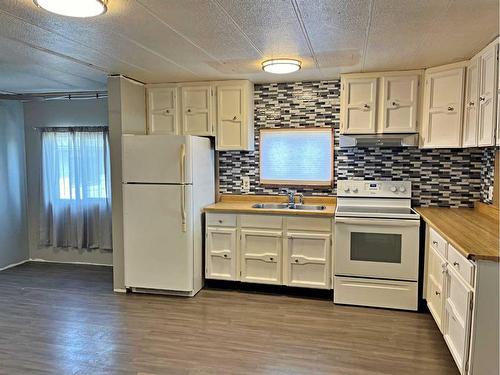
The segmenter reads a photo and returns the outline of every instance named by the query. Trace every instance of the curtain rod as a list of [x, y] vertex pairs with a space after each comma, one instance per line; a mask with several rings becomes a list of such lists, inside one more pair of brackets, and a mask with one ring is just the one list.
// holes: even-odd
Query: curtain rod
[[79, 92], [63, 92], [41, 93], [14, 94], [4, 94], [0, 93], [0, 99], [12, 100], [27, 101], [37, 101], [60, 100], [74, 100], [97, 99], [101, 99], [109, 97], [107, 91], [83, 91]]
[[109, 127], [106, 125], [100, 125], [98, 126], [59, 126], [53, 127], [55, 126], [49, 127], [32, 127], [33, 130], [43, 132], [73, 132], [78, 131], [93, 132], [97, 132], [108, 131]]

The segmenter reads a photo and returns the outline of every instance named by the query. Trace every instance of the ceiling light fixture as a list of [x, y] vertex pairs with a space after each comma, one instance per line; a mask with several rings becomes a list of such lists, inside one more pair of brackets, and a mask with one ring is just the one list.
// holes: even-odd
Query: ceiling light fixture
[[100, 15], [107, 11], [107, 0], [33, 0], [36, 5], [50, 12], [65, 16], [82, 18], [87, 17], [92, 17]]
[[262, 62], [262, 68], [265, 72], [277, 74], [284, 74], [291, 73], [297, 71], [301, 68], [301, 63], [299, 60], [291, 59], [273, 59]]

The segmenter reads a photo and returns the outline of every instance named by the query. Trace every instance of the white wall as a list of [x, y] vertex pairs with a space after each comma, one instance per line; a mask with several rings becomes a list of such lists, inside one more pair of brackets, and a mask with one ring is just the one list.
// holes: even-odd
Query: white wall
[[107, 99], [89, 99], [85, 100], [57, 100], [24, 102], [24, 116], [26, 139], [26, 150], [28, 197], [29, 249], [31, 258], [59, 262], [79, 262], [112, 265], [112, 251], [94, 249], [90, 250], [82, 249], [46, 247], [39, 247], [39, 232], [40, 184], [41, 162], [41, 133], [33, 128], [44, 127], [71, 126], [106, 126], [108, 122]]
[[21, 103], [16, 101], [0, 101], [0, 179], [1, 183], [0, 204], [0, 269], [13, 264], [29, 259], [26, 211], [26, 190], [24, 130], [23, 123], [23, 108]]

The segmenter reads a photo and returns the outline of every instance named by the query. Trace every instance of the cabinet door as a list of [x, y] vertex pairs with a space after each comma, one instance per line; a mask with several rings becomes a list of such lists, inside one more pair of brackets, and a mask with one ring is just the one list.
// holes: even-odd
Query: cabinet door
[[286, 283], [290, 286], [330, 289], [330, 267], [329, 267], [331, 255], [331, 235], [327, 233], [295, 232], [287, 232], [287, 255]]
[[462, 374], [466, 374], [466, 366], [469, 350], [470, 327], [472, 314], [472, 291], [465, 283], [461, 281], [457, 274], [452, 270], [448, 270], [446, 274], [446, 294], [445, 311], [443, 323], [443, 330], [444, 338], [459, 369]]
[[208, 85], [204, 85], [202, 86], [186, 86], [181, 88], [182, 98], [182, 111], [183, 115], [182, 120], [183, 135], [192, 135], [209, 136], [214, 134], [212, 118], [212, 88]]
[[382, 132], [387, 133], [413, 133], [417, 131], [418, 85], [419, 78], [416, 74], [411, 76], [390, 76], [382, 78], [382, 105], [381, 124]]
[[173, 135], [178, 134], [177, 113], [177, 87], [166, 87], [164, 88], [148, 88], [147, 93], [148, 100], [147, 104], [148, 120], [148, 134], [166, 134]]
[[237, 280], [237, 243], [236, 228], [221, 228], [207, 227], [206, 260], [206, 278], [211, 279], [233, 280]]
[[346, 78], [342, 83], [342, 134], [365, 134], [376, 133], [376, 107], [377, 85], [377, 78]]
[[478, 120], [479, 83], [479, 66], [478, 59], [474, 58], [469, 63], [467, 67], [465, 97], [464, 117], [463, 140], [463, 147], [473, 147], [477, 146]]
[[478, 146], [489, 146], [494, 145], [496, 119], [497, 83], [497, 67], [498, 63], [497, 58], [497, 47], [496, 43], [484, 51], [479, 57], [480, 86], [479, 93], [479, 112], [478, 135]]
[[423, 147], [430, 148], [446, 148], [461, 147], [462, 133], [462, 126], [464, 79], [464, 68], [460, 67], [443, 71], [435, 72], [426, 74], [424, 97], [424, 111], [422, 129]]
[[247, 148], [248, 132], [248, 126], [245, 105], [246, 103], [244, 86], [233, 85], [231, 86], [217, 86], [217, 150], [239, 150]]
[[240, 253], [241, 261], [241, 276], [240, 280], [244, 282], [271, 284], [282, 284], [281, 271], [282, 265], [281, 261], [282, 251], [282, 231], [257, 230], [243, 229], [241, 231]]
[[427, 283], [426, 298], [428, 307], [440, 330], [442, 329], [442, 313], [444, 300], [443, 295], [443, 284], [444, 278], [443, 276], [446, 269], [446, 262], [435, 249], [429, 246], [428, 250], [427, 277]]

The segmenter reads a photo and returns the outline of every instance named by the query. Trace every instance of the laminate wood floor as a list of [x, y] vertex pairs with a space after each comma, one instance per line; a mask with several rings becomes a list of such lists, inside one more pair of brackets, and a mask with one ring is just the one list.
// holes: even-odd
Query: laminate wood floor
[[219, 290], [203, 290], [193, 299], [133, 294], [113, 294], [112, 289], [112, 269], [107, 267], [28, 263], [0, 273], [0, 374], [176, 374], [271, 374], [275, 375], [322, 374], [362, 375], [389, 374], [458, 374], [450, 354], [431, 316], [426, 314], [334, 305], [330, 301]]

